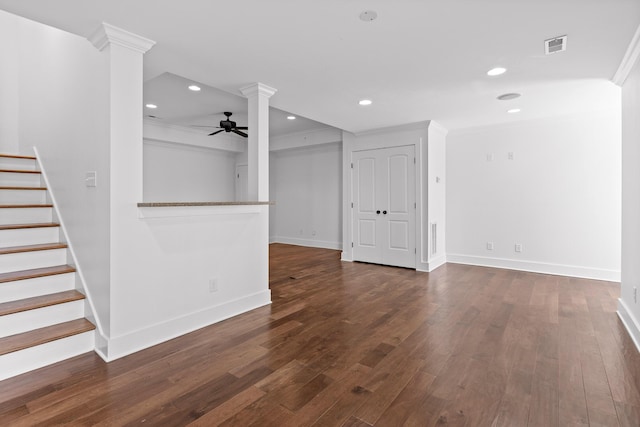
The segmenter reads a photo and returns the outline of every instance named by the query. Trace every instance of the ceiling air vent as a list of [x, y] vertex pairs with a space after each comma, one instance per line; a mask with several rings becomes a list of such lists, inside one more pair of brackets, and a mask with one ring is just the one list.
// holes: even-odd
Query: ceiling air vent
[[544, 41], [545, 47], [545, 54], [549, 55], [555, 53], [561, 52], [566, 50], [567, 40], [567, 36], [565, 35], [546, 40]]

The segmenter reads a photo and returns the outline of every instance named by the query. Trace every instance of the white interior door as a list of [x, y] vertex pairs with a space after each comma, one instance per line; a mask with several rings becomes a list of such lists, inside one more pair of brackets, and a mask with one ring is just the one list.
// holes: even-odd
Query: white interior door
[[353, 152], [353, 235], [354, 239], [353, 252], [354, 260], [398, 266], [415, 268], [415, 162], [413, 145], [381, 149]]
[[248, 165], [236, 165], [235, 191], [236, 201], [248, 201]]

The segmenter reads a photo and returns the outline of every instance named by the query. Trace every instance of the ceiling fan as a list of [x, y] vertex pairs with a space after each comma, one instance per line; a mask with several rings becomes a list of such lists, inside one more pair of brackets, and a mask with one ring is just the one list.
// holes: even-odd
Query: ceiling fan
[[207, 136], [215, 135], [224, 131], [228, 133], [232, 132], [246, 138], [249, 135], [241, 130], [248, 130], [248, 127], [242, 126], [237, 126], [235, 121], [230, 120], [231, 112], [226, 112], [222, 113], [226, 116], [226, 120], [220, 120], [220, 126], [218, 126], [219, 130], [212, 133]]

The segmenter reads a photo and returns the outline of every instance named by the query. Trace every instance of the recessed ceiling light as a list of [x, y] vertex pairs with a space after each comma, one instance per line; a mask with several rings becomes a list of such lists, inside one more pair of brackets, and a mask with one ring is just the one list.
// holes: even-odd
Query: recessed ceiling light
[[150, 109], [154, 109], [158, 108], [157, 105], [149, 103], [150, 104], [146, 104], [145, 106]]
[[376, 12], [372, 10], [367, 10], [362, 12], [359, 16], [360, 20], [367, 22], [369, 22], [374, 20], [378, 17], [377, 12]]
[[506, 112], [512, 114], [521, 112], [521, 109], [519, 108], [512, 108], [514, 109], [510, 109]]
[[372, 101], [368, 99], [364, 99], [359, 101], [359, 105], [364, 106], [371, 105], [372, 103]]
[[199, 86], [195, 85], [192, 85], [188, 86], [188, 89], [192, 91], [196, 91], [196, 92], [201, 90], [201, 88]]
[[520, 97], [522, 95], [518, 93], [505, 93], [507, 94], [503, 94], [497, 97], [497, 99], [503, 101], [515, 99]]
[[287, 119], [290, 120], [295, 120], [296, 118], [295, 116], [291, 115], [287, 116]]
[[497, 76], [503, 74], [507, 71], [506, 68], [501, 67], [497, 67], [492, 69], [487, 72], [487, 75], [492, 76]]

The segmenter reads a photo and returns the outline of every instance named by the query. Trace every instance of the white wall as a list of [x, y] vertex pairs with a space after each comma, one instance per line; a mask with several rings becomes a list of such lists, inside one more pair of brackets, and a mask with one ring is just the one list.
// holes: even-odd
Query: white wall
[[[640, 120], [640, 62], [636, 61], [622, 88], [622, 214], [622, 269], [621, 296], [619, 302], [618, 312], [625, 324], [640, 351], [640, 306], [634, 297], [634, 288], [640, 288]], [[638, 54], [640, 47], [636, 44], [634, 53]]]
[[[16, 83], [19, 78], [20, 39], [19, 37], [22, 20], [1, 10], [0, 13], [0, 55], [3, 59], [0, 63], [0, 152], [7, 154], [19, 154], [19, 121], [18, 117], [19, 87]], [[26, 154], [32, 155], [31, 151]]]
[[282, 150], [272, 153], [271, 175], [274, 183], [270, 199], [275, 202], [272, 221], [271, 240], [277, 242], [336, 249], [341, 249], [342, 234], [342, 143], [335, 142], [320, 145]]
[[[447, 257], [449, 261], [619, 281], [620, 264], [621, 204], [620, 119], [619, 110], [614, 108], [610, 112], [584, 116], [536, 120], [449, 133], [447, 141]], [[515, 243], [524, 246], [521, 254], [514, 251]], [[494, 250], [487, 250], [487, 242], [493, 242]], [[513, 161], [508, 158], [509, 152], [513, 153]]]
[[[105, 333], [109, 332], [110, 277], [109, 270], [109, 204], [110, 184], [107, 113], [108, 94], [106, 61], [86, 39], [0, 11], [0, 51], [4, 52], [1, 62], [0, 95], [3, 113], [0, 117], [4, 130], [0, 143], [1, 151], [18, 152], [32, 155], [34, 145], [38, 148], [69, 235], [85, 277]], [[86, 188], [84, 180], [86, 171], [97, 171], [98, 188]]]
[[236, 154], [232, 152], [185, 145], [144, 140], [144, 158], [143, 199], [148, 202], [181, 201], [235, 201], [235, 164]]
[[[446, 153], [446, 140], [447, 130], [433, 121], [429, 124], [427, 149], [423, 153], [424, 162], [427, 166], [425, 175], [428, 181], [424, 185], [427, 190], [427, 205], [423, 210], [427, 210], [428, 223], [423, 228], [423, 262], [429, 265], [430, 271], [446, 262]], [[432, 235], [431, 224], [436, 224], [435, 239]]]

